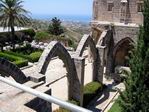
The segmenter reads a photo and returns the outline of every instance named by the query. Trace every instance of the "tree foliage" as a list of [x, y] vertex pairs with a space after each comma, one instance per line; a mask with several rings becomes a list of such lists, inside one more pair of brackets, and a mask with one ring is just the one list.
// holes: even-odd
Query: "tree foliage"
[[122, 93], [121, 94], [120, 104], [122, 111], [123, 112], [149, 112], [149, 0], [144, 0], [144, 13], [143, 11], [144, 19], [144, 23], [143, 27], [140, 27], [140, 32], [138, 38], [137, 44], [131, 54], [130, 61], [130, 67], [132, 72], [128, 77], [125, 82], [126, 90]]
[[61, 25], [61, 23], [60, 19], [59, 19], [56, 17], [54, 17], [51, 21], [51, 22], [48, 29], [49, 33], [53, 34], [54, 35], [59, 35], [63, 33], [64, 33], [64, 31]]
[[14, 49], [15, 39], [14, 40], [15, 36], [15, 28], [14, 28], [15, 26], [20, 27], [24, 26], [25, 25], [30, 22], [30, 20], [27, 14], [29, 14], [27, 13], [29, 12], [24, 9], [22, 3], [24, 2], [21, 0], [0, 0], [0, 25], [4, 27], [5, 28], [7, 28], [8, 27], [11, 32], [11, 39], [13, 46]]

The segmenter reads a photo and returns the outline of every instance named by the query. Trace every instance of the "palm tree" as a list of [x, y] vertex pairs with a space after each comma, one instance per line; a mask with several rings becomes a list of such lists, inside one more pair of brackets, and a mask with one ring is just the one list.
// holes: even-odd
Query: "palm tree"
[[4, 27], [4, 28], [8, 27], [8, 28], [11, 33], [11, 38], [13, 49], [15, 49], [15, 28], [14, 28], [15, 26], [19, 27], [23, 27], [24, 26], [31, 21], [30, 20], [30, 19], [28, 15], [27, 15], [28, 13], [29, 12], [24, 9], [22, 3], [24, 2], [21, 0], [0, 0], [0, 25]]

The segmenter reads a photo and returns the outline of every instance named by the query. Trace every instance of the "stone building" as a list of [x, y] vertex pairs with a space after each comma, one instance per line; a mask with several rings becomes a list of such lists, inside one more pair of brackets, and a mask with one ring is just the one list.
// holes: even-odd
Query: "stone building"
[[129, 55], [129, 52], [133, 47], [131, 43], [135, 43], [136, 42], [139, 29], [139, 25], [143, 25], [143, 16], [142, 12], [143, 8], [143, 0], [94, 0], [93, 3], [93, 18], [91, 22], [92, 30], [92, 34], [95, 41], [98, 46], [104, 46], [103, 48], [104, 54], [104, 58], [102, 58], [104, 63], [104, 66], [106, 66], [106, 74], [109, 74], [114, 73], [116, 65], [117, 66], [129, 66], [128, 64], [128, 60], [127, 56]]

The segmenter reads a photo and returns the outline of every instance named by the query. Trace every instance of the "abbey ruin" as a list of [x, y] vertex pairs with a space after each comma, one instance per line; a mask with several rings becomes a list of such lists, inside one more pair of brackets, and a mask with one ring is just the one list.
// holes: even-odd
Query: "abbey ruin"
[[[67, 79], [66, 83], [62, 83], [58, 89], [61, 89], [65, 84], [68, 88], [68, 90], [56, 91], [59, 95], [61, 91], [62, 92], [66, 93], [67, 97], [65, 100], [72, 99], [79, 100], [81, 107], [83, 102], [83, 87], [85, 83], [85, 75], [91, 75], [90, 81], [95, 81], [104, 83], [103, 80], [104, 75], [110, 76], [114, 73], [117, 66], [124, 66], [128, 67], [128, 60], [129, 52], [133, 47], [137, 39], [137, 34], [139, 29], [139, 25], [143, 25], [143, 16], [142, 14], [143, 0], [93, 0], [93, 18], [91, 22], [91, 26], [92, 30], [90, 34], [85, 34], [82, 38], [75, 51], [69, 51], [60, 43], [56, 41], [50, 42], [43, 52], [38, 62], [29, 67], [21, 69], [12, 63], [4, 59], [0, 58], [0, 76], [7, 77], [11, 77], [17, 82], [35, 89], [39, 91], [44, 92], [50, 95], [52, 94], [52, 86], [57, 82], [63, 78]], [[0, 87], [0, 98], [3, 98], [0, 101], [0, 108], [5, 112], [34, 112], [46, 110], [51, 111], [51, 104], [34, 96], [32, 96], [22, 91], [15, 88], [11, 88], [6, 86]], [[57, 76], [53, 72], [49, 73], [48, 70], [48, 66], [50, 66], [52, 61], [57, 59], [62, 61], [64, 64], [59, 70], [62, 76]], [[88, 48], [90, 48], [90, 54], [84, 55], [84, 51], [87, 51]], [[85, 67], [90, 63], [89, 70]], [[61, 71], [64, 68], [66, 68], [66, 73]], [[56, 62], [56, 66], [52, 67], [54, 68], [59, 67]], [[50, 81], [48, 77], [57, 77], [54, 79], [50, 78]], [[91, 70], [92, 70], [92, 73], [85, 73]], [[89, 59], [91, 61], [86, 63]], [[44, 104], [44, 107], [40, 106]], [[33, 106], [36, 105], [36, 107]]]
[[97, 45], [104, 46], [104, 53], [105, 51], [103, 62], [104, 60], [104, 66], [106, 66], [106, 74], [114, 73], [114, 70], [116, 66], [128, 66], [127, 56], [129, 55], [129, 50], [133, 47], [131, 44], [135, 43], [137, 39], [138, 29], [139, 31], [139, 25], [143, 25], [143, 17], [142, 13], [143, 5], [143, 0], [94, 0], [93, 5], [93, 19], [91, 23], [92, 30], [93, 34], [93, 37]]

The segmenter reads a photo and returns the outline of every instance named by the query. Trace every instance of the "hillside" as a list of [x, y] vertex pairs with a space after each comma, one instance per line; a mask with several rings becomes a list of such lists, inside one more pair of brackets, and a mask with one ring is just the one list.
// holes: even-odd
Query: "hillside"
[[[72, 38], [70, 39], [77, 41], [75, 42], [79, 42], [83, 35], [83, 34], [87, 34], [90, 33], [90, 27], [89, 23], [74, 22], [70, 21], [63, 21], [62, 24], [63, 28], [64, 26], [65, 32], [66, 33], [64, 33], [67, 38]], [[35, 29], [39, 31], [45, 31], [47, 30], [50, 23], [49, 21], [43, 20], [32, 20], [32, 24], [28, 26], [35, 28], [33, 29]]]

